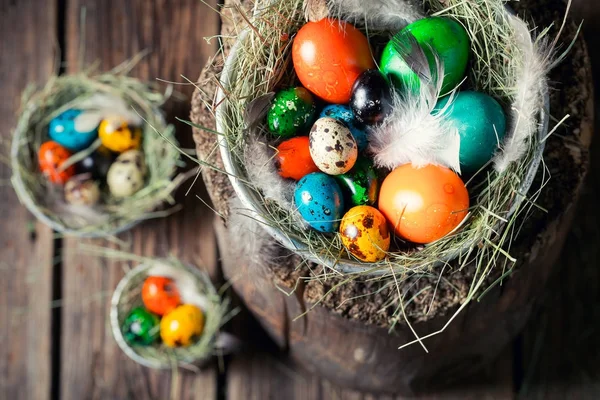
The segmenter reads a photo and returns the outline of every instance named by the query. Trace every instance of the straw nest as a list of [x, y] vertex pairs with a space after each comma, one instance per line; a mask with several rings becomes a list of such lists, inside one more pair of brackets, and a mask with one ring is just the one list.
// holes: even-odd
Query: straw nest
[[[119, 283], [111, 299], [110, 322], [113, 335], [119, 346], [131, 359], [147, 367], [159, 369], [169, 369], [178, 366], [194, 370], [215, 355], [219, 355], [217, 340], [221, 327], [236, 313], [229, 308], [229, 299], [221, 297], [206, 273], [195, 268], [184, 264], [175, 258], [164, 259], [134, 258], [142, 263], [128, 272]], [[185, 285], [192, 285], [190, 289], [195, 289], [197, 298], [205, 317], [203, 331], [199, 338], [192, 344], [186, 347], [169, 348], [159, 343], [147, 346], [131, 345], [126, 341], [121, 330], [124, 322], [130, 311], [137, 307], [143, 307], [141, 292], [144, 281], [150, 275], [167, 276], [176, 280], [181, 279], [187, 280]]]
[[[163, 104], [167, 96], [150, 85], [128, 76], [133, 60], [105, 74], [88, 71], [77, 74], [52, 77], [43, 88], [30, 87], [24, 93], [17, 126], [13, 133], [10, 158], [13, 173], [11, 181], [20, 200], [37, 218], [58, 232], [75, 236], [96, 237], [108, 236], [130, 228], [140, 221], [164, 215], [169, 211], [159, 210], [166, 203], [173, 204], [172, 191], [183, 181], [183, 175], [174, 176], [180, 164], [180, 152], [175, 148], [174, 127], [166, 123], [159, 107]], [[66, 110], [74, 107], [97, 93], [121, 98], [144, 122], [142, 128], [142, 147], [148, 171], [143, 188], [131, 196], [121, 199], [115, 199], [103, 187], [100, 204], [92, 208], [71, 207], [63, 199], [63, 188], [48, 182], [39, 169], [37, 161], [37, 152], [43, 142], [48, 140], [48, 124], [55, 117]], [[101, 145], [98, 139], [90, 147], [72, 155], [65, 164], [65, 168], [84, 158]]]
[[[496, 156], [495, 165], [480, 172], [467, 183], [471, 199], [470, 214], [456, 232], [426, 246], [417, 246], [403, 251], [391, 250], [385, 259], [376, 263], [364, 263], [352, 258], [344, 248], [338, 235], [328, 235], [309, 230], [299, 223], [292, 210], [265, 195], [265, 187], [253, 180], [248, 171], [248, 128], [247, 109], [251, 101], [280, 87], [293, 86], [297, 81], [291, 65], [291, 38], [305, 22], [305, 1], [256, 1], [249, 29], [238, 29], [237, 42], [227, 60], [220, 78], [222, 88], [216, 101], [216, 122], [225, 170], [244, 206], [242, 213], [256, 220], [284, 245], [308, 259], [330, 267], [337, 271], [353, 273], [404, 276], [434, 273], [449, 261], [459, 259], [459, 269], [468, 264], [477, 267], [472, 289], [480, 289], [493, 268], [500, 267], [504, 273], [510, 271], [516, 260], [509, 254], [511, 241], [518, 234], [525, 215], [531, 210], [539, 191], [528, 193], [542, 160], [544, 142], [547, 138], [549, 113], [545, 75], [538, 77], [541, 87], [536, 89], [534, 106], [529, 115], [521, 115], [513, 109], [519, 100], [521, 79], [527, 65], [528, 52], [535, 54], [544, 74], [563, 56], [553, 57], [553, 44], [548, 44], [548, 30], [543, 31], [534, 39], [515, 28], [515, 18], [502, 0], [482, 0], [473, 2], [428, 0], [422, 2], [427, 15], [448, 16], [458, 21], [467, 29], [471, 42], [471, 62], [466, 85], [497, 98], [506, 109], [509, 129], [507, 137], [515, 137], [517, 130], [528, 130], [517, 157], [508, 154], [509, 142], [504, 143], [504, 152]], [[360, 26], [361, 20], [358, 14], [350, 21]], [[378, 35], [390, 35], [394, 33], [378, 31]], [[370, 37], [367, 25], [361, 27]], [[260, 124], [259, 129], [266, 133], [266, 128]], [[521, 44], [528, 40], [529, 48]], [[265, 143], [272, 148], [277, 143]]]

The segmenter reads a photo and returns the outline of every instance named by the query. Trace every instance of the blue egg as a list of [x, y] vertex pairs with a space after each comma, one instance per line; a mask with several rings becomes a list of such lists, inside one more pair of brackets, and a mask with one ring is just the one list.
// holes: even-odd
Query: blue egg
[[[462, 175], [474, 174], [491, 159], [505, 136], [506, 130], [506, 117], [500, 104], [493, 98], [486, 94], [472, 91], [463, 91], [456, 94], [452, 103], [444, 113], [444, 117], [450, 120], [459, 133], [460, 137], [460, 150], [459, 157]], [[442, 110], [448, 101], [448, 96], [438, 101], [434, 109], [434, 113]]]
[[303, 219], [314, 229], [321, 232], [331, 233], [336, 232], [339, 226], [344, 210], [342, 190], [334, 178], [326, 174], [319, 172], [315, 172], [305, 176], [297, 183], [294, 195], [295, 199], [295, 203]]
[[68, 149], [75, 152], [85, 149], [94, 142], [97, 137], [97, 129], [95, 128], [89, 131], [83, 132], [77, 130], [75, 124], [75, 120], [83, 111], [76, 109], [70, 109], [51, 120], [49, 127], [49, 135], [51, 139]]
[[358, 126], [351, 109], [345, 105], [332, 104], [324, 107], [319, 116], [319, 118], [324, 117], [330, 117], [342, 122], [349, 128], [357, 143], [358, 150], [363, 151], [368, 145], [367, 132]]

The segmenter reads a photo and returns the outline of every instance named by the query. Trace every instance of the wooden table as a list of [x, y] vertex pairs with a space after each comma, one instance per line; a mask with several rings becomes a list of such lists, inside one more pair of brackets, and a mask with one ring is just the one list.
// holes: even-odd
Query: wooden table
[[[38, 222], [19, 203], [9, 183], [10, 169], [0, 162], [1, 179], [0, 278], [0, 399], [165, 399], [169, 398], [228, 399], [392, 399], [348, 391], [292, 366], [274, 347], [249, 315], [242, 313], [229, 328], [246, 340], [246, 351], [227, 360], [221, 369], [216, 362], [198, 374], [159, 372], [141, 367], [123, 356], [113, 339], [107, 322], [109, 297], [124, 272], [124, 265], [80, 254], [77, 249], [81, 239], [57, 238], [50, 229]], [[0, 86], [3, 98], [0, 104], [1, 138], [7, 146], [20, 102], [20, 93], [28, 83], [42, 83], [54, 72], [73, 73], [96, 61], [106, 70], [147, 48], [152, 51], [132, 72], [140, 78], [184, 82], [183, 75], [195, 80], [207, 58], [216, 51], [216, 40], [204, 40], [218, 32], [219, 22], [216, 14], [200, 0], [64, 0], [43, 2], [32, 0], [0, 0]], [[424, 397], [438, 398], [600, 398], [600, 348], [597, 340], [600, 324], [600, 215], [595, 204], [600, 194], [600, 162], [592, 154], [592, 169], [577, 217], [561, 259], [561, 266], [545, 303], [526, 330], [491, 368], [457, 387]], [[212, 228], [213, 214], [196, 196], [204, 197], [204, 189], [198, 183], [187, 196], [179, 196], [185, 210], [165, 219], [148, 222], [121, 236], [137, 254], [164, 256], [170, 253], [207, 269], [218, 283], [220, 279], [217, 250]], [[596, 48], [600, 7], [585, 0], [575, 1], [576, 14], [589, 19], [586, 28], [595, 62], [600, 61]], [[189, 110], [186, 101], [170, 103], [168, 116], [186, 118]], [[178, 135], [184, 146], [192, 148], [191, 132], [185, 124], [178, 124]], [[95, 245], [115, 246], [104, 240], [84, 240]], [[180, 86], [181, 91], [191, 96], [191, 86]], [[208, 0], [209, 6], [216, 6], [216, 0]], [[596, 145], [593, 154], [600, 155]]]

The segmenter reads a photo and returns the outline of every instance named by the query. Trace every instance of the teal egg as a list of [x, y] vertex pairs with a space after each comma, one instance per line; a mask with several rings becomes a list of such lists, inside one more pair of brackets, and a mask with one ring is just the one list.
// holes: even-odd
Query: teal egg
[[160, 336], [160, 318], [142, 307], [136, 307], [128, 315], [125, 320], [122, 328], [123, 334], [127, 342], [131, 344], [145, 345], [149, 345], [155, 342]]
[[338, 228], [343, 215], [344, 207], [343, 195], [341, 189], [336, 181], [333, 177], [321, 172], [316, 172], [304, 176], [296, 185], [294, 196], [295, 203], [302, 218], [314, 229], [321, 232], [330, 233], [336, 232]]
[[368, 145], [367, 132], [358, 125], [354, 117], [352, 110], [347, 105], [332, 104], [325, 106], [319, 115], [319, 118], [326, 117], [333, 118], [344, 123], [350, 130], [357, 144], [359, 152], [361, 152], [366, 149]]
[[283, 90], [276, 94], [267, 115], [267, 122], [270, 131], [276, 135], [283, 138], [288, 138], [300, 133], [310, 128], [315, 119], [316, 109], [313, 98], [309, 91], [301, 87], [296, 87]]
[[69, 109], [51, 120], [48, 133], [50, 138], [64, 147], [75, 152], [81, 151], [91, 145], [98, 136], [97, 130], [96, 128], [86, 131], [79, 130], [76, 123], [76, 118], [80, 116], [84, 111], [77, 109]]
[[371, 161], [367, 157], [358, 159], [358, 160], [350, 171], [344, 174], [335, 176], [344, 194], [346, 203], [353, 206], [366, 205], [374, 205], [377, 201], [380, 185], [380, 181], [376, 171]]
[[383, 74], [388, 76], [397, 89], [407, 88], [418, 89], [420, 85], [420, 78], [405, 60], [403, 53], [406, 53], [405, 48], [411, 49], [411, 35], [423, 50], [429, 62], [430, 67], [435, 73], [435, 60], [433, 50], [444, 64], [444, 77], [442, 89], [442, 95], [446, 94], [452, 90], [462, 81], [465, 76], [469, 56], [470, 44], [469, 36], [461, 24], [451, 19], [443, 17], [432, 17], [419, 20], [407, 26], [392, 38], [383, 51], [380, 64], [380, 69]]
[[[456, 94], [453, 101], [444, 112], [444, 117], [452, 122], [460, 134], [460, 152], [459, 156], [462, 175], [475, 173], [491, 159], [506, 134], [506, 117], [500, 104], [493, 98], [486, 94], [472, 91], [464, 91]], [[433, 112], [441, 112], [448, 102], [449, 98], [442, 98], [436, 105]]]

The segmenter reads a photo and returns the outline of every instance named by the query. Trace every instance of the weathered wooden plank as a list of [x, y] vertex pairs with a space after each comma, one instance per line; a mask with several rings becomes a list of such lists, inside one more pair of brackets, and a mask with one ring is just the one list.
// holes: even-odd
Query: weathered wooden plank
[[[109, 262], [78, 254], [77, 247], [79, 240], [67, 239], [64, 243], [63, 263], [64, 275], [64, 289], [61, 392], [63, 399], [100, 398], [120, 399], [189, 398], [216, 398], [217, 369], [213, 366], [197, 374], [181, 372], [175, 378], [170, 371], [156, 371], [143, 368], [126, 358], [120, 351], [111, 336], [107, 321], [109, 297], [123, 274], [121, 263]], [[214, 35], [218, 28], [218, 18], [202, 2], [193, 0], [163, 1], [148, 2], [141, 0], [122, 1], [74, 0], [67, 2], [67, 72], [73, 72], [98, 60], [102, 69], [108, 69], [146, 49], [152, 52], [131, 72], [135, 76], [148, 80], [158, 78], [175, 81], [183, 81], [178, 75], [194, 76], [207, 57], [215, 52], [215, 43], [208, 45], [202, 37]], [[173, 254], [188, 262], [202, 264], [215, 276], [217, 264], [215, 243], [211, 225], [212, 214], [195, 196], [204, 193], [199, 183], [186, 198], [181, 196], [184, 210], [169, 218], [145, 223], [121, 237], [130, 242], [135, 253], [148, 256]], [[176, 116], [187, 118], [188, 111], [187, 100], [169, 105], [169, 118]], [[190, 142], [191, 131], [181, 123], [178, 127], [178, 137], [183, 144]], [[86, 20], [80, 25], [80, 12], [85, 6]], [[188, 97], [191, 93], [191, 87], [179, 87]], [[89, 241], [97, 245], [108, 245], [105, 241]]]
[[[0, 161], [0, 217], [1, 223], [0, 234], [0, 344], [0, 399], [44, 399], [49, 397], [51, 392], [52, 317], [53, 238], [51, 230], [37, 221], [19, 202], [9, 182], [11, 171], [5, 161]], [[0, 119], [4, 127], [0, 130], [0, 138], [4, 150], [8, 147], [11, 131], [16, 122], [16, 116], [20, 103], [21, 91], [30, 83], [42, 84], [53, 73], [56, 26], [56, 8], [53, 2], [42, 8], [34, 0], [12, 1], [0, 0], [0, 52], [2, 60], [0, 64], [0, 84], [3, 99], [0, 103]]]

